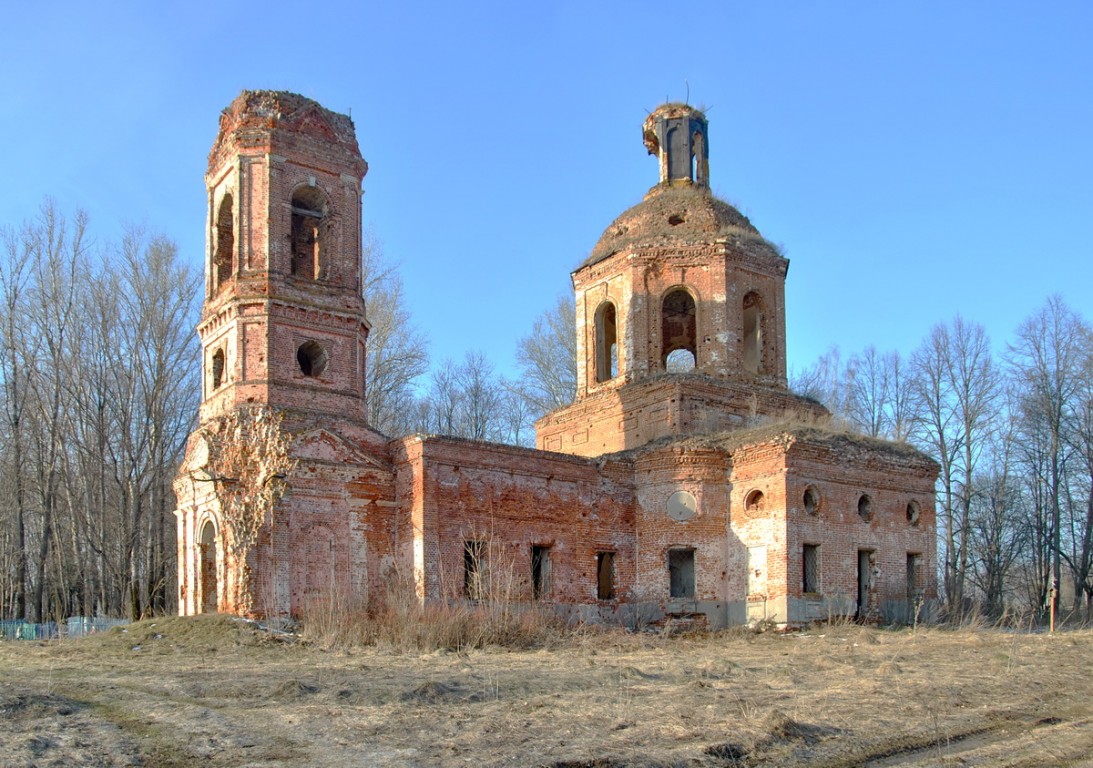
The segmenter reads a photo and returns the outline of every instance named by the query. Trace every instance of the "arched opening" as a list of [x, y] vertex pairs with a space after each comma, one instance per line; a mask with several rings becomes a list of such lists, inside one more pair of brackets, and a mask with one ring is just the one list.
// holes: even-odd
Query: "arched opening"
[[804, 491], [803, 498], [803, 505], [806, 513], [813, 516], [819, 513], [820, 499], [818, 491], [814, 487], [810, 486]]
[[223, 349], [218, 349], [213, 354], [211, 362], [211, 367], [212, 389], [215, 390], [221, 387], [224, 381], [225, 355]]
[[688, 135], [685, 129], [673, 127], [668, 130], [666, 138], [668, 151], [668, 180], [672, 182], [690, 180], [691, 164], [690, 148], [688, 146]]
[[920, 514], [920, 508], [918, 502], [913, 500], [907, 504], [906, 511], [906, 518], [908, 523], [913, 526], [917, 526], [919, 524]]
[[743, 324], [742, 347], [742, 360], [744, 369], [754, 374], [764, 373], [763, 358], [763, 323], [763, 309], [761, 296], [754, 292], [750, 292], [743, 298]]
[[862, 494], [859, 499], [857, 508], [859, 516], [865, 521], [869, 521], [872, 520], [873, 514], [873, 499], [867, 494]]
[[707, 166], [705, 154], [704, 139], [704, 134], [700, 131], [695, 131], [692, 136], [692, 178], [695, 184], [704, 186], [708, 184], [707, 175]]
[[695, 359], [693, 353], [685, 349], [677, 349], [670, 353], [665, 360], [665, 370], [672, 373], [684, 373], [694, 370], [695, 366]]
[[755, 489], [748, 493], [745, 499], [745, 511], [750, 514], [761, 514], [765, 508], [765, 496], [761, 490]]
[[662, 365], [667, 371], [669, 356], [678, 350], [684, 350], [690, 354], [690, 369], [694, 368], [697, 362], [697, 346], [696, 304], [690, 293], [683, 288], [676, 288], [665, 296], [662, 303]]
[[291, 240], [292, 254], [291, 273], [296, 276], [313, 280], [318, 279], [322, 273], [324, 221], [328, 215], [325, 197], [318, 188], [308, 186], [298, 189], [293, 195], [291, 202]]
[[218, 609], [217, 558], [215, 536], [215, 527], [211, 521], [206, 521], [202, 529], [199, 544], [199, 560], [201, 593], [201, 600], [200, 613], [215, 613]]
[[605, 301], [598, 308], [595, 315], [595, 350], [596, 354], [595, 363], [595, 374], [597, 382], [603, 382], [615, 378], [618, 374], [617, 315], [615, 305], [609, 301]]
[[307, 341], [300, 345], [297, 351], [297, 361], [301, 372], [308, 377], [320, 377], [326, 369], [330, 358], [325, 348], [316, 341]]
[[218, 289], [232, 278], [232, 273], [234, 242], [233, 199], [231, 194], [224, 194], [217, 212], [215, 231], [216, 229], [213, 263], [214, 287]]

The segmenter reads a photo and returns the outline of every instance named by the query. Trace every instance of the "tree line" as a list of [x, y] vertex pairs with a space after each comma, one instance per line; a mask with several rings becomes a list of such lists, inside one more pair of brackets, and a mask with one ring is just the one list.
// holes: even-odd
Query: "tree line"
[[944, 600], [954, 613], [978, 609], [993, 617], [1013, 608], [1044, 612], [1053, 594], [1055, 607], [1093, 608], [1093, 333], [1087, 321], [1055, 295], [1018, 326], [1010, 341], [996, 349], [981, 325], [960, 316], [934, 326], [909, 357], [871, 347], [845, 358], [834, 347], [791, 380], [792, 388], [825, 404], [839, 423], [862, 434], [912, 443], [939, 462], [937, 497], [940, 578]]
[[131, 227], [117, 243], [95, 245], [83, 212], [69, 218], [47, 201], [32, 221], [0, 231], [0, 485], [0, 616], [38, 621], [69, 615], [135, 616], [169, 609], [175, 600], [174, 499], [171, 483], [184, 442], [193, 425], [198, 395], [198, 354], [193, 332], [201, 276], [179, 260], [177, 246], [166, 238]]

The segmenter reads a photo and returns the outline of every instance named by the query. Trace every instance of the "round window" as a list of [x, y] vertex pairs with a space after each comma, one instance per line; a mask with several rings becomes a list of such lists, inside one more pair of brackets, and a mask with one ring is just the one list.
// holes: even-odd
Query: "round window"
[[756, 489], [749, 492], [745, 499], [745, 511], [750, 515], [756, 515], [763, 512], [765, 504], [765, 497], [761, 490]]
[[667, 515], [674, 520], [682, 522], [688, 520], [695, 515], [697, 508], [697, 501], [692, 493], [685, 491], [678, 491], [669, 496], [666, 505]]

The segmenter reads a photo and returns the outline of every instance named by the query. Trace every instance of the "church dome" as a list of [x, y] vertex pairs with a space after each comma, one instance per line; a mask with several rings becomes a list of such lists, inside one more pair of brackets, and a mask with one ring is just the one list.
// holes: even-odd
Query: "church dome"
[[645, 196], [642, 202], [628, 209], [608, 226], [582, 267], [590, 266], [628, 248], [637, 247], [666, 247], [704, 244], [736, 235], [751, 240], [762, 240], [757, 230], [743, 214], [711, 193], [709, 183], [709, 163], [708, 122], [703, 110], [681, 103], [665, 103], [648, 115], [642, 126], [642, 140], [649, 154], [658, 157], [660, 180]]
[[678, 245], [692, 245], [709, 242], [735, 234], [757, 239], [759, 232], [745, 216], [732, 206], [714, 196], [707, 187], [691, 185], [674, 185], [663, 183], [656, 186], [648, 192], [642, 202], [625, 211], [608, 226], [582, 266], [589, 266], [630, 247], [643, 246], [658, 247]]

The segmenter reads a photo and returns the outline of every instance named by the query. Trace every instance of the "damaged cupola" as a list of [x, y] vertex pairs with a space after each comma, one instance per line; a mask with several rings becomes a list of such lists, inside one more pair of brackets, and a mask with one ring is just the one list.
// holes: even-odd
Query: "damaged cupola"
[[691, 184], [709, 188], [709, 175], [707, 129], [708, 125], [705, 114], [700, 110], [685, 104], [670, 103], [661, 106], [648, 115], [643, 126], [643, 139], [649, 154], [658, 156], [660, 167], [660, 184]]
[[825, 410], [788, 392], [786, 376], [784, 285], [789, 263], [736, 208], [715, 196], [709, 188], [708, 125], [704, 112], [686, 104], [668, 103], [649, 113], [643, 124], [643, 145], [659, 162], [659, 179], [639, 203], [620, 214], [608, 227], [580, 267], [572, 273], [576, 307], [577, 388], [575, 404], [547, 415], [537, 425], [537, 446], [551, 450], [589, 455], [635, 447], [661, 437], [738, 428], [766, 416], [794, 410], [821, 417]]

